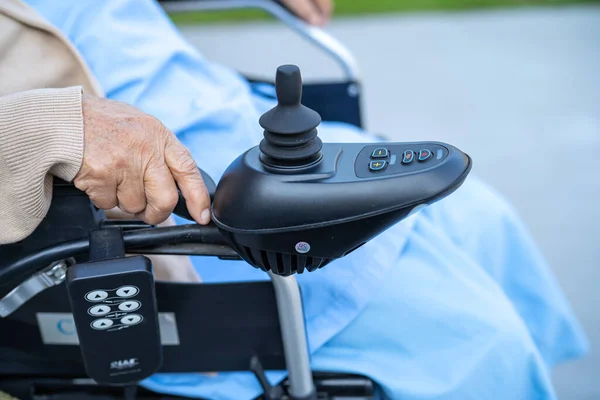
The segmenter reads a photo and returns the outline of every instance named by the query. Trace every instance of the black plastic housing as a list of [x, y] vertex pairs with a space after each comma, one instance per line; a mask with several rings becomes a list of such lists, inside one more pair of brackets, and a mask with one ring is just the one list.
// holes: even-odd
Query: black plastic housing
[[[213, 220], [239, 254], [252, 266], [282, 275], [312, 271], [324, 266], [332, 260], [346, 255], [407, 216], [418, 206], [429, 204], [448, 195], [461, 185], [471, 168], [471, 160], [466, 154], [447, 144], [435, 142], [414, 143], [345, 144], [341, 143], [327, 143], [323, 145], [323, 160], [311, 170], [286, 173], [275, 171], [260, 161], [260, 150], [256, 147], [243, 154], [229, 166], [218, 185], [212, 208]], [[387, 148], [396, 161], [385, 170], [374, 172], [365, 176], [363, 170], [373, 150], [379, 147]], [[399, 157], [405, 149], [419, 150], [424, 148], [441, 149], [440, 156], [422, 163], [416, 162], [403, 166]]]
[[[162, 351], [160, 338], [154, 277], [150, 260], [142, 255], [78, 264], [69, 268], [66, 280], [71, 307], [87, 375], [98, 382], [114, 385], [130, 385], [149, 377], [160, 368], [162, 361]], [[100, 307], [104, 309], [95, 314], [94, 310]]]

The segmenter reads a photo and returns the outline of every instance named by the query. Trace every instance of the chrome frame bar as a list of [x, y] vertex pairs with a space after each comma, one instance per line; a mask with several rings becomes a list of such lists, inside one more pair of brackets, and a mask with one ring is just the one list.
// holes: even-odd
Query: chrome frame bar
[[36, 295], [41, 292], [51, 287], [61, 284], [65, 280], [68, 265], [74, 263], [74, 260], [63, 260], [53, 263], [16, 287], [10, 292], [0, 299], [0, 318], [7, 317]]
[[172, 1], [161, 3], [162, 7], [168, 12], [208, 11], [242, 9], [256, 8], [265, 11], [295, 31], [302, 37], [336, 60], [340, 66], [348, 80], [355, 81], [359, 81], [359, 71], [357, 62], [351, 52], [340, 42], [322, 29], [308, 24], [295, 16], [278, 3], [272, 0], [184, 0], [180, 1]]
[[313, 380], [309, 354], [303, 308], [299, 286], [294, 276], [280, 276], [269, 272], [274, 287], [283, 341], [284, 352], [288, 376], [290, 396], [294, 398], [305, 399], [316, 398], [316, 391]]

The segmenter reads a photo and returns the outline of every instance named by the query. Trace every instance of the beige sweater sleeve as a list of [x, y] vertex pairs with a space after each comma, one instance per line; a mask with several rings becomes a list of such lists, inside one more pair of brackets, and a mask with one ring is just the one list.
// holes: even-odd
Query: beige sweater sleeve
[[39, 89], [0, 97], [0, 244], [16, 242], [28, 236], [37, 227], [48, 211], [52, 195], [52, 177], [55, 176], [71, 182], [80, 169], [83, 155], [83, 133], [82, 90], [80, 86], [61, 89]]

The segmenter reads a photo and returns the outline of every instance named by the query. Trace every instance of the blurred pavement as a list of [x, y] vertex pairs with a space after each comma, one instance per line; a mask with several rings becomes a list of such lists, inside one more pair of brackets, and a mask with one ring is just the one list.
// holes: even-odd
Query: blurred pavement
[[[600, 223], [600, 7], [570, 7], [460, 13], [382, 16], [334, 21], [328, 29], [354, 52], [362, 71], [368, 128], [397, 140], [440, 140], [455, 144], [474, 158], [473, 172], [494, 185], [516, 206], [544, 252], [592, 342], [592, 352], [585, 360], [559, 367], [553, 374], [559, 398], [569, 400], [598, 400], [600, 394]], [[304, 77], [340, 77], [339, 68], [281, 25], [270, 23], [189, 27], [183, 29], [185, 35], [209, 57], [245, 72], [272, 77], [278, 64], [296, 63], [302, 68]]]

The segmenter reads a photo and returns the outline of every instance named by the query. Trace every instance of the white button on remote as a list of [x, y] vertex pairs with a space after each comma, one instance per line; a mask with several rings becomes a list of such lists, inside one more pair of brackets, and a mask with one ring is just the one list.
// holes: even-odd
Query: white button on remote
[[85, 296], [86, 300], [93, 302], [101, 301], [107, 298], [109, 294], [105, 291], [101, 290], [93, 290], [95, 291], [88, 292]]
[[109, 328], [113, 325], [113, 321], [109, 319], [105, 318], [101, 319], [94, 320], [91, 324], [92, 328], [93, 328], [97, 330], [104, 330]]
[[139, 291], [137, 287], [133, 286], [123, 286], [116, 290], [116, 295], [120, 297], [124, 297], [126, 298], [135, 296], [138, 292]]
[[102, 316], [108, 314], [111, 310], [110, 306], [102, 305], [92, 306], [88, 311], [88, 313], [93, 316]]
[[132, 314], [121, 318], [120, 322], [126, 325], [134, 325], [140, 323], [142, 320], [142, 316], [138, 314]]
[[119, 304], [118, 308], [122, 311], [134, 311], [140, 308], [141, 304], [140, 302], [133, 300], [128, 300], [130, 301], [125, 301]]

